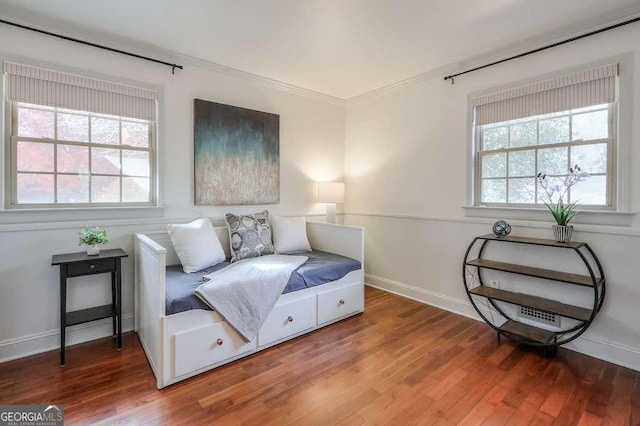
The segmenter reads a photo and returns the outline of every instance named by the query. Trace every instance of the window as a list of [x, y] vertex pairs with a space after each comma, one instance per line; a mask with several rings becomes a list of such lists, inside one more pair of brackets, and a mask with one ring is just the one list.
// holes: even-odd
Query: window
[[18, 205], [34, 204], [38, 205], [61, 204], [151, 203], [152, 138], [152, 124], [148, 121], [24, 103], [14, 103], [12, 107], [11, 153], [15, 153], [14, 162], [15, 177], [12, 193], [14, 203]]
[[155, 200], [155, 126], [156, 92], [17, 64], [5, 63], [5, 73], [7, 77], [7, 99], [10, 113], [7, 125], [10, 131], [7, 170], [9, 186], [6, 206], [16, 208], [120, 206], [154, 205]]
[[475, 205], [537, 207], [548, 198], [537, 182], [537, 174], [545, 174], [560, 184], [576, 164], [591, 176], [569, 189], [565, 195], [565, 201], [578, 203], [596, 209], [615, 208], [615, 158], [616, 146], [615, 127], [617, 102], [615, 102], [617, 65], [602, 67], [493, 94], [475, 99], [474, 153], [475, 163]]
[[570, 168], [577, 164], [591, 176], [567, 191], [567, 201], [593, 206], [610, 206], [609, 178], [613, 175], [609, 172], [610, 156], [613, 151], [612, 118], [612, 105], [604, 104], [595, 106], [480, 126], [478, 130], [479, 160], [479, 182], [482, 204], [500, 204], [523, 205], [541, 203], [545, 200], [544, 192], [540, 193], [536, 177], [540, 172], [562, 181], [567, 175]]

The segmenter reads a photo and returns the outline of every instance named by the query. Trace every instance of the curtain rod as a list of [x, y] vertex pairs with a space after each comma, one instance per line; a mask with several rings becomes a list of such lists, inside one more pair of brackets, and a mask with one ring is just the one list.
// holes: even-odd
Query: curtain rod
[[182, 70], [183, 66], [140, 55], [109, 47], [86, 41], [39, 29], [1, 19], [0, 18], [0, 23], [35, 32], [77, 43], [101, 49], [125, 55], [164, 65], [168, 66], [172, 68], [172, 74], [175, 74], [175, 68]]
[[508, 61], [516, 59], [542, 51], [565, 44], [581, 39], [614, 29], [633, 23], [640, 21], [640, 16], [632, 19], [628, 20], [596, 30], [545, 46], [519, 54], [500, 60], [484, 65], [444, 77], [445, 81], [450, 79], [452, 84], [454, 84], [454, 78], [458, 76], [496, 65]]

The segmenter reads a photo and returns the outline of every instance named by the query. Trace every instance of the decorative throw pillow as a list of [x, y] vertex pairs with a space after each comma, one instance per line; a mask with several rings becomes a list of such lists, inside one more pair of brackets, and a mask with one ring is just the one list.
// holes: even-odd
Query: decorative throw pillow
[[229, 213], [224, 216], [227, 223], [229, 232], [230, 246], [232, 254], [231, 262], [246, 258], [254, 257], [271, 254], [275, 252], [272, 242], [272, 235], [269, 220], [269, 212], [266, 210], [252, 215], [236, 215]]
[[201, 218], [187, 224], [169, 224], [167, 228], [173, 245], [183, 267], [184, 273], [190, 273], [199, 271], [221, 262], [225, 260], [225, 254], [222, 246], [209, 219], [205, 218]]
[[311, 250], [306, 231], [306, 221], [304, 217], [283, 217], [275, 215], [271, 217], [271, 223], [273, 235], [274, 246], [275, 252], [283, 254], [297, 252], [307, 252]]

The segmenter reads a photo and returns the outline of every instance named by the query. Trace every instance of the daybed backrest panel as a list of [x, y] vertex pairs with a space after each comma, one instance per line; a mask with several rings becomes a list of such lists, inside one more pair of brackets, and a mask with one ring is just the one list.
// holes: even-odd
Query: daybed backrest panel
[[[158, 231], [144, 234], [162, 246], [167, 250], [166, 257], [166, 266], [179, 265], [180, 261], [173, 246], [169, 235], [167, 231]], [[231, 258], [228, 230], [226, 226], [215, 226], [214, 229], [224, 250], [226, 259]]]
[[364, 263], [364, 228], [360, 227], [320, 222], [307, 221], [306, 225], [307, 229], [307, 233], [310, 244], [313, 249], [320, 250], [341, 255], [352, 258]]
[[[331, 224], [320, 222], [307, 221], [307, 234], [312, 248], [342, 255], [364, 262], [364, 229], [360, 227]], [[145, 235], [164, 247], [167, 251], [166, 256], [166, 266], [179, 265], [180, 263], [167, 231], [159, 231], [147, 233]], [[224, 250], [226, 259], [231, 259], [229, 237], [227, 226], [214, 226], [214, 229]]]

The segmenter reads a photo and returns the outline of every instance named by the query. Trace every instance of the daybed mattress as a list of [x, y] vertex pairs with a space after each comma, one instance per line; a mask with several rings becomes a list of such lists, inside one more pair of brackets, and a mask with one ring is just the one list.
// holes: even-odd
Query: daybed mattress
[[[296, 270], [292, 274], [284, 290], [283, 294], [328, 283], [340, 279], [350, 272], [361, 268], [361, 262], [347, 257], [321, 251], [313, 250], [313, 251], [298, 254], [307, 256], [308, 260]], [[201, 284], [204, 276], [229, 265], [229, 262], [225, 261], [204, 270], [189, 274], [184, 273], [181, 265], [167, 266], [166, 271], [166, 316], [194, 309], [212, 310], [194, 294], [194, 290]]]

